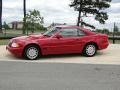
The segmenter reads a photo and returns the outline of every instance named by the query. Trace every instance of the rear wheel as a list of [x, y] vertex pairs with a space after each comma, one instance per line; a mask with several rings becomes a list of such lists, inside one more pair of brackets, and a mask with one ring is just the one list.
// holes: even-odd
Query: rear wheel
[[30, 45], [26, 47], [24, 51], [24, 57], [29, 60], [34, 60], [38, 59], [39, 55], [40, 55], [40, 51], [38, 47], [34, 45]]
[[83, 53], [85, 56], [90, 57], [94, 56], [96, 54], [97, 50], [96, 46], [93, 44], [89, 44], [85, 46]]

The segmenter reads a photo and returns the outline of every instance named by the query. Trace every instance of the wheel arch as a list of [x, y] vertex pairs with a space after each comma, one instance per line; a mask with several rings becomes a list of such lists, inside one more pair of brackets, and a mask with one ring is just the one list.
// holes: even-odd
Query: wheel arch
[[99, 50], [99, 47], [97, 43], [92, 41], [91, 42], [87, 42], [84, 46], [83, 51], [87, 45], [91, 44], [95, 45], [97, 50]]
[[39, 50], [41, 55], [42, 53], [41, 49], [40, 45], [39, 45], [35, 43], [30, 43], [26, 45], [23, 50], [22, 55], [24, 54], [25, 50], [28, 46], [36, 46]]

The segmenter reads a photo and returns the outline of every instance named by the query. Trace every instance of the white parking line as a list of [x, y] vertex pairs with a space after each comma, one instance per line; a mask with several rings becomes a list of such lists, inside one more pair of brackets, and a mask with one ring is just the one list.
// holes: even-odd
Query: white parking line
[[97, 52], [99, 53], [94, 57], [86, 57], [79, 55], [74, 55], [70, 56], [72, 55], [63, 56], [65, 55], [61, 56], [57, 56], [53, 57], [55, 56], [50, 56], [44, 57], [38, 60], [34, 61], [30, 61], [17, 58], [16, 58], [7, 51], [6, 52], [5, 46], [0, 46], [0, 61], [8, 61], [17, 62], [21, 62], [30, 63], [28, 62], [32, 63], [30, 62], [35, 63], [75, 63], [90, 64], [111, 64], [120, 65], [120, 52], [119, 54], [120, 50], [120, 45], [118, 44], [114, 44], [116, 45], [111, 44], [108, 48], [108, 49]]

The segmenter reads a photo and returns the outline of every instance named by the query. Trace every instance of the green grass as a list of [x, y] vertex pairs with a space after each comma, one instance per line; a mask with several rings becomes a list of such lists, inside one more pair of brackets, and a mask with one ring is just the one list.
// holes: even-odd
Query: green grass
[[[5, 31], [4, 29], [3, 33], [12, 34], [19, 34], [17, 35], [22, 34], [22, 30], [7, 30]], [[45, 30], [35, 30], [35, 33], [38, 33], [45, 32]], [[28, 32], [31, 33], [31, 31]]]
[[13, 37], [18, 36], [22, 36], [22, 34], [14, 34], [10, 33], [12, 34], [0, 34], [0, 37]]
[[[8, 39], [12, 37], [23, 36], [25, 36], [25, 34], [22, 34], [22, 30], [6, 30], [6, 33], [4, 30], [2, 34], [0, 32], [0, 38], [3, 39], [7, 38]], [[41, 30], [37, 30], [32, 34], [38, 34], [45, 32], [46, 31]], [[29, 34], [31, 34], [33, 33], [29, 32]]]
[[0, 45], [7, 45], [9, 41], [9, 39], [4, 39], [6, 40], [0, 40]]
[[22, 34], [22, 30], [5, 30], [7, 31], [3, 30], [3, 33], [7, 32], [5, 33], [10, 34]]
[[0, 34], [0, 38], [3, 37], [14, 37], [23, 35], [21, 30], [6, 30], [6, 33], [4, 30], [2, 34]]
[[[7, 31], [3, 30], [3, 34], [4, 36], [6, 32], [6, 35], [22, 35], [22, 30], [5, 30]], [[35, 30], [34, 33], [38, 33], [45, 32], [45, 30]], [[28, 32], [31, 34], [31, 31]]]

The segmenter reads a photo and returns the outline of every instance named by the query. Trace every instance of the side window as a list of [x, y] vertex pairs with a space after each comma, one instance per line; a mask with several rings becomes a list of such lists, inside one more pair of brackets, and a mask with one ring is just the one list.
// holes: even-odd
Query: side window
[[63, 29], [59, 34], [64, 37], [77, 37], [78, 35], [78, 30], [76, 29]]
[[82, 31], [78, 29], [78, 35], [81, 36], [85, 36], [86, 34]]

